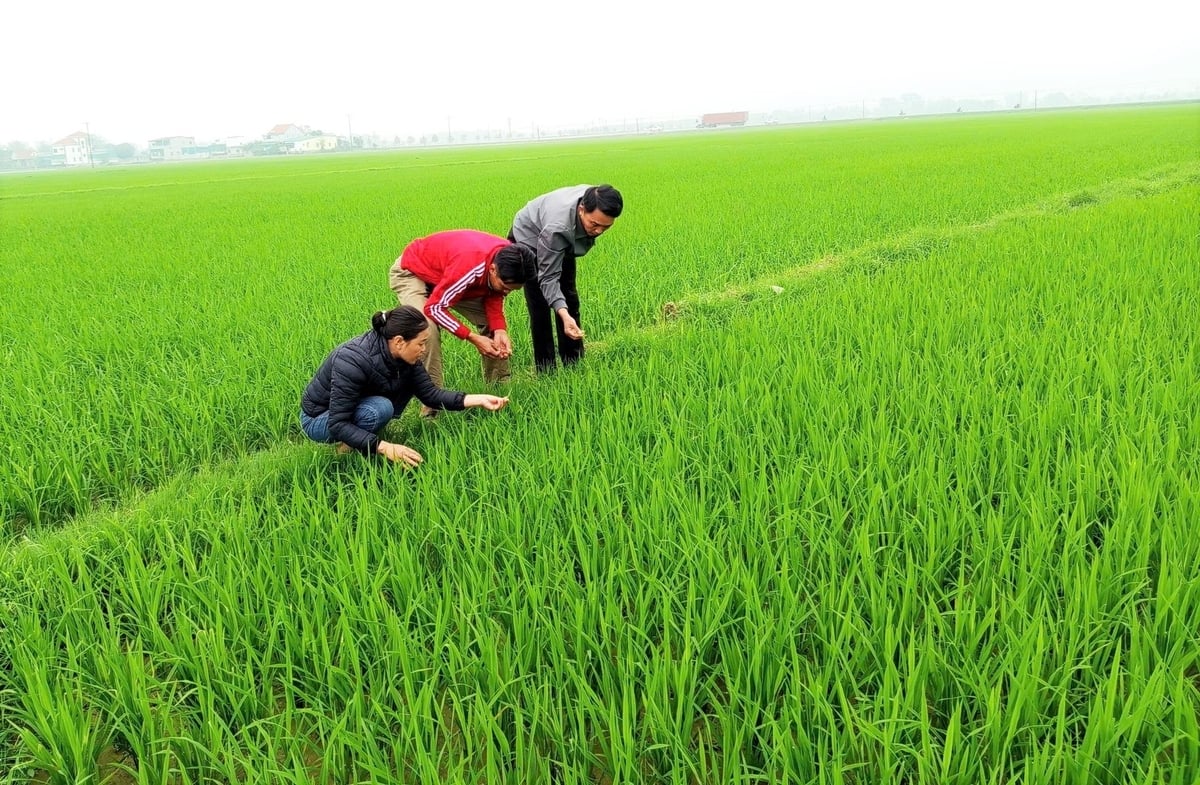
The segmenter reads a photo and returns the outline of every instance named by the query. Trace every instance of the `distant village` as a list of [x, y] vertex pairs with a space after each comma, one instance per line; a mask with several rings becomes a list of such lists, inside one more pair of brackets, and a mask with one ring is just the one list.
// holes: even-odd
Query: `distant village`
[[[382, 137], [376, 134], [341, 136], [290, 123], [276, 125], [260, 138], [231, 137], [219, 142], [199, 144], [193, 136], [172, 136], [150, 139], [142, 149], [128, 142], [115, 144], [85, 131], [76, 131], [50, 144], [11, 143], [0, 147], [0, 171], [48, 169], [122, 164], [131, 164], [325, 153], [340, 151], [396, 148], [410, 146], [498, 143], [502, 142], [601, 135], [641, 134], [713, 126], [705, 119], [719, 115], [705, 115], [699, 122], [694, 118], [658, 120], [627, 119], [619, 123], [550, 129], [534, 126], [524, 129], [451, 130], [417, 136]], [[747, 111], [719, 114], [734, 121], [721, 124], [744, 125], [749, 117]]]
[[[50, 144], [33, 145], [19, 142], [0, 147], [0, 171], [183, 161], [324, 153], [353, 150], [388, 149], [411, 146], [462, 144], [482, 144], [585, 136], [658, 133], [663, 131], [711, 127], [706, 119], [717, 115], [706, 115], [698, 121], [694, 117], [663, 120], [627, 119], [619, 123], [550, 129], [533, 126], [523, 129], [454, 130], [447, 128], [445, 133], [386, 137], [375, 134], [341, 136], [290, 123], [276, 125], [259, 139], [249, 140], [244, 137], [232, 137], [215, 143], [199, 144], [192, 136], [170, 136], [149, 140], [143, 149], [129, 143], [113, 144], [96, 135], [79, 130]], [[723, 124], [744, 125], [750, 116], [746, 111], [719, 115], [734, 120]], [[760, 122], [772, 123], [764, 117]]]
[[[127, 142], [113, 143], [83, 131], [74, 132], [50, 144], [33, 145], [16, 142], [0, 148], [0, 170], [18, 170], [213, 159], [276, 155], [300, 154], [403, 145], [406, 140], [397, 139], [385, 141], [375, 136], [356, 136], [352, 139], [314, 130], [306, 126], [287, 123], [276, 125], [259, 139], [249, 141], [243, 137], [234, 137], [218, 142], [199, 144], [192, 136], [171, 136], [148, 140], [144, 149]], [[413, 138], [408, 144], [418, 143]]]

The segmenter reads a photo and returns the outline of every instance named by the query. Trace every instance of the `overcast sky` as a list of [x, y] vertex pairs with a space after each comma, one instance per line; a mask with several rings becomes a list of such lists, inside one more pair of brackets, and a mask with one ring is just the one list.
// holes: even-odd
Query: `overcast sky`
[[919, 94], [926, 98], [986, 98], [1024, 91], [1114, 93], [1149, 89], [1200, 92], [1200, 3], [1159, 0], [1007, 0], [1000, 2], [933, 0], [803, 3], [792, 0], [739, 0], [718, 5], [704, 0], [363, 0], [357, 3], [210, 0], [191, 3], [59, 0], [52, 4], [8, 3], [0, 21], [0, 141], [52, 141], [84, 127], [116, 143], [180, 134], [211, 141], [234, 135], [259, 138], [275, 124], [291, 122], [345, 135], [348, 123], [355, 133], [406, 134], [455, 129], [547, 127], [691, 116], [722, 110], [774, 111]]

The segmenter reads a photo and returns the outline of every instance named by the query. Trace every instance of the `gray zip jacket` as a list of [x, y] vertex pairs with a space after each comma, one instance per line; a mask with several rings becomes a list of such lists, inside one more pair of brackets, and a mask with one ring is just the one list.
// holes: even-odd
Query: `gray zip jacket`
[[536, 249], [539, 286], [546, 301], [554, 311], [567, 306], [560, 284], [563, 263], [568, 251], [576, 258], [586, 254], [594, 245], [596, 239], [588, 236], [579, 222], [577, 208], [589, 184], [558, 188], [531, 200], [514, 217], [512, 229], [514, 239]]

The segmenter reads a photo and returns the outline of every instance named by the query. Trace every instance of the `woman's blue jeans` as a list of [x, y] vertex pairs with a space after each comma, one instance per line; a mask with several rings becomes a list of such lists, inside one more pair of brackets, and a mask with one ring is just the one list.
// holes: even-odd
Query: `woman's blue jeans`
[[[362, 400], [355, 409], [353, 420], [356, 425], [364, 430], [377, 434], [394, 418], [394, 407], [390, 399], [380, 396], [371, 396]], [[329, 415], [327, 411], [313, 418], [301, 410], [300, 417], [302, 430], [311, 440], [322, 443], [331, 443], [336, 440], [330, 435], [328, 424]]]

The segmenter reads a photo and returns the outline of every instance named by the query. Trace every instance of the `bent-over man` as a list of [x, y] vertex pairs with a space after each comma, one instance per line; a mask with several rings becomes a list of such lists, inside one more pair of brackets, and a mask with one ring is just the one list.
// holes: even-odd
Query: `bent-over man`
[[577, 362], [584, 353], [584, 333], [580, 326], [580, 303], [576, 285], [576, 260], [591, 250], [597, 238], [611, 227], [623, 210], [623, 199], [618, 190], [607, 184], [593, 186], [584, 184], [557, 189], [531, 200], [514, 217], [509, 239], [535, 249], [537, 258], [536, 285], [526, 286], [524, 291], [529, 317], [535, 365], [539, 373], [556, 369], [554, 319], [558, 341], [558, 354], [565, 366]]

